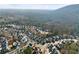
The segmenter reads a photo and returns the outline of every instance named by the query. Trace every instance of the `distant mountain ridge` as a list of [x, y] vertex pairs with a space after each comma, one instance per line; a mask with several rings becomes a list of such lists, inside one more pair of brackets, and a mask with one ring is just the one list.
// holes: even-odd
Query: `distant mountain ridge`
[[[75, 4], [77, 5], [70, 5], [59, 9], [54, 11], [55, 12], [51, 12], [51, 17], [52, 17], [51, 21], [48, 21], [50, 22], [46, 25], [50, 25], [47, 27], [50, 28], [54, 25], [53, 29], [55, 27], [57, 28], [55, 29], [60, 29], [58, 31], [62, 29], [63, 32], [63, 29], [67, 29], [71, 32], [73, 32], [73, 31], [78, 33], [79, 31], [79, 4]], [[59, 25], [57, 25], [57, 24], [58, 24]], [[55, 24], [56, 24], [56, 25], [55, 25]]]
[[45, 28], [49, 28], [49, 29], [53, 30], [53, 28], [57, 29], [61, 29], [59, 30], [64, 29], [64, 30], [61, 31], [65, 31], [65, 29], [69, 29], [67, 30], [74, 31], [78, 31], [79, 27], [79, 4], [75, 4], [73, 5], [65, 6], [65, 7], [55, 10], [33, 10], [19, 9], [9, 9], [5, 10], [7, 9], [1, 10], [0, 11], [0, 15], [3, 19], [0, 19], [0, 20], [2, 24], [3, 20], [2, 22], [1, 20], [5, 19], [4, 24], [5, 22], [8, 23], [23, 24], [28, 24], [35, 25], [38, 26], [36, 25], [41, 26], [39, 25], [43, 26], [43, 24]]

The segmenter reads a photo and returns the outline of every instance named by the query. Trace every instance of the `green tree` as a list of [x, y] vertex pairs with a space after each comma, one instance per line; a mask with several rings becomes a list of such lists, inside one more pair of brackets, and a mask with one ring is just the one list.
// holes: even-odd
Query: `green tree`
[[28, 47], [24, 49], [23, 52], [25, 54], [32, 54], [32, 48]]
[[64, 46], [64, 50], [65, 48], [68, 52], [68, 54], [77, 54], [79, 50], [79, 46], [76, 45], [76, 43], [73, 43], [69, 44], [65, 44]]

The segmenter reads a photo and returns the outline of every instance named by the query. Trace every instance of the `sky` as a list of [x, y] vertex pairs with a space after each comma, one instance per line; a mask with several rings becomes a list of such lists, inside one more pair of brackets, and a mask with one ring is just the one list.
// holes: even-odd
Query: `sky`
[[0, 0], [0, 4], [79, 4], [79, 0]]
[[0, 7], [0, 9], [44, 9], [53, 10], [64, 7], [65, 6], [67, 6], [67, 4], [1, 4]]

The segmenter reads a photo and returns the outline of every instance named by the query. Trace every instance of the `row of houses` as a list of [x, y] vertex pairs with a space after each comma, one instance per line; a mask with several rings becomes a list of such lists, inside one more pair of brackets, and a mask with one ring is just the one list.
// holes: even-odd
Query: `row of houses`
[[21, 45], [22, 44], [26, 43], [28, 41], [28, 37], [25, 35], [20, 36], [18, 37], [22, 37], [16, 40], [16, 38], [15, 40], [13, 36], [9, 36], [5, 37], [6, 36], [0, 36], [0, 50], [1, 52], [0, 53], [6, 53], [7, 51], [11, 51], [13, 49], [19, 48]]

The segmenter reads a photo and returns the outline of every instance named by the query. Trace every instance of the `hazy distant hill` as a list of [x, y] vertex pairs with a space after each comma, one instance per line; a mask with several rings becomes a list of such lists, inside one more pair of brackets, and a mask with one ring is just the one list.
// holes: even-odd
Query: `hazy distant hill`
[[[1, 24], [2, 22], [6, 23], [4, 22], [8, 23], [23, 24], [39, 25], [44, 25], [44, 28], [47, 28], [53, 30], [57, 31], [55, 30], [60, 31], [62, 28], [63, 33], [64, 32], [67, 30], [68, 31], [69, 29], [69, 33], [71, 30], [71, 32], [76, 31], [78, 31], [79, 27], [79, 4], [74, 4], [76, 5], [71, 5], [55, 10], [33, 10], [19, 9], [4, 9], [6, 10], [1, 9], [0, 12], [0, 17], [1, 15], [0, 19]], [[2, 20], [4, 19], [4, 21], [1, 21]]]
[[54, 15], [52, 15], [53, 17], [56, 21], [61, 20], [65, 20], [69, 22], [70, 21], [77, 21], [78, 23], [79, 15], [79, 5], [69, 5], [71, 6], [67, 6], [62, 8], [55, 11], [54, 10]]
[[[48, 28], [49, 26], [51, 29], [52, 25], [56, 24], [55, 27], [57, 27], [58, 31], [60, 29], [61, 31], [61, 28], [63, 32], [63, 29], [67, 29], [71, 31], [74, 30], [72, 31], [77, 31], [78, 34], [79, 30], [79, 5], [78, 4], [76, 5], [72, 5], [64, 7], [54, 11], [54, 12], [51, 13], [52, 20], [50, 21], [52, 22], [47, 23], [49, 24]], [[58, 25], [57, 26], [57, 24], [58, 24]]]
[[[27, 19], [29, 18], [29, 20], [35, 21], [33, 20], [38, 21], [36, 20], [40, 21], [38, 20], [42, 21], [46, 21], [44, 20], [51, 21], [49, 20], [54, 21], [58, 21], [62, 20], [60, 21], [64, 20], [68, 20], [68, 23], [70, 21], [74, 21], [78, 20], [79, 18], [79, 5], [78, 4], [76, 5], [72, 5], [64, 7], [54, 11], [50, 10], [29, 10], [23, 9], [25, 10], [21, 9], [18, 9], [20, 10], [16, 9], [12, 10], [14, 9], [1, 9], [0, 11], [0, 15], [9, 16], [16, 17], [20, 17]], [[17, 20], [16, 18], [15, 20]], [[28, 18], [26, 18], [26, 17], [27, 17]], [[13, 18], [13, 20], [14, 20], [14, 19]], [[21, 18], [21, 20], [22, 20], [22, 19]], [[78, 22], [79, 21], [77, 21], [77, 22]]]

